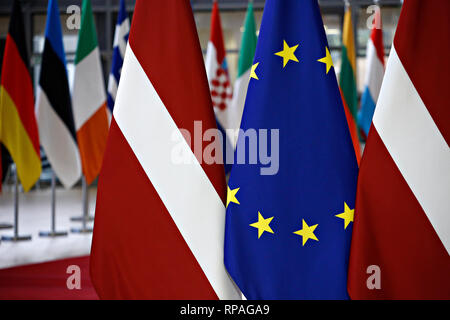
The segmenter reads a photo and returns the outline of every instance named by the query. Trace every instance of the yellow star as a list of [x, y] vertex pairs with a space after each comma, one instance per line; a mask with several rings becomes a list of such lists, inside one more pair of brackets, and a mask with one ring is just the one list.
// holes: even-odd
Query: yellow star
[[266, 231], [267, 232], [274, 233], [270, 226], [269, 225], [272, 220], [275, 217], [272, 217], [265, 219], [264, 218], [258, 210], [258, 221], [254, 223], [250, 224], [250, 226], [258, 229], [258, 239], [260, 238], [264, 231], [265, 232]]
[[323, 63], [326, 64], [326, 73], [327, 75], [329, 71], [333, 65], [332, 59], [329, 50], [327, 46], [326, 48], [326, 56], [322, 58], [317, 60], [318, 61]]
[[335, 216], [342, 219], [344, 219], [344, 229], [346, 229], [350, 222], [353, 222], [354, 218], [354, 209], [350, 209], [346, 203], [344, 201], [344, 212], [337, 215]]
[[238, 192], [240, 188], [238, 188], [231, 190], [229, 186], [227, 186], [227, 202], [226, 207], [228, 207], [229, 203], [232, 202], [238, 204], [240, 204], [236, 197], [236, 193]]
[[252, 78], [258, 80], [259, 80], [259, 79], [255, 71], [259, 64], [259, 62], [254, 64], [253, 64], [251, 68], [250, 78]]
[[300, 62], [299, 61], [295, 55], [294, 53], [298, 46], [298, 44], [294, 46], [290, 47], [287, 44], [285, 40], [283, 40], [283, 50], [279, 52], [275, 53], [275, 55], [282, 57], [283, 57], [283, 68], [285, 67], [287, 63], [291, 60], [296, 62]]
[[302, 241], [303, 239], [302, 246], [304, 246], [308, 239], [312, 239], [318, 241], [319, 241], [315, 235], [314, 234], [314, 230], [317, 228], [318, 224], [312, 226], [308, 226], [306, 222], [302, 219], [302, 229], [294, 232], [294, 234], [296, 234], [302, 236]]

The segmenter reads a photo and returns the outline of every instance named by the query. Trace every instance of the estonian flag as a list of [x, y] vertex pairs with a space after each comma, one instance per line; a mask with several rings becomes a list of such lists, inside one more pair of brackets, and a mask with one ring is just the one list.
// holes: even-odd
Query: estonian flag
[[45, 34], [45, 43], [42, 58], [42, 64], [37, 93], [36, 109], [39, 126], [39, 130], [41, 142], [52, 168], [63, 185], [68, 188], [74, 185], [81, 177], [81, 166], [80, 157], [77, 144], [76, 134], [66, 67], [65, 51], [63, 46], [61, 26], [58, 5], [56, 0], [50, 0], [48, 6], [47, 22]]

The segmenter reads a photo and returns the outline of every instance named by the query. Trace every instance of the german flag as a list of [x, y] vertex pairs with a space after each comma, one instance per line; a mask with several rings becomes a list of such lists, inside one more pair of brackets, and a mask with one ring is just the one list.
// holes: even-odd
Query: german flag
[[9, 28], [4, 53], [0, 87], [0, 142], [3, 143], [10, 153], [16, 165], [18, 176], [25, 191], [29, 191], [39, 178], [41, 173], [41, 166], [39, 140], [37, 124], [34, 109], [34, 98], [32, 80], [29, 70], [24, 28], [21, 6], [19, 1], [15, 0], [13, 6]]

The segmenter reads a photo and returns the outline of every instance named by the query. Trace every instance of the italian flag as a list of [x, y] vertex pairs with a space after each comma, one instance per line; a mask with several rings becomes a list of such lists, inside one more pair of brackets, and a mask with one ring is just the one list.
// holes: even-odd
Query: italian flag
[[238, 63], [238, 75], [235, 82], [233, 99], [230, 107], [229, 118], [230, 128], [235, 129], [239, 129], [241, 120], [250, 77], [253, 60], [255, 53], [257, 40], [256, 31], [256, 26], [255, 22], [252, 2], [249, 2], [246, 16], [244, 24], [244, 29]]
[[106, 108], [106, 98], [105, 89], [95, 25], [90, 0], [83, 0], [81, 23], [75, 61], [75, 75], [73, 91], [73, 109], [83, 171], [88, 184], [91, 184], [99, 174], [105, 149], [108, 131], [108, 122]]
[[356, 58], [354, 38], [353, 29], [353, 25], [351, 15], [351, 7], [346, 5], [346, 10], [344, 18], [343, 35], [342, 57], [341, 72], [340, 70], [339, 84], [348, 124], [354, 147], [358, 163], [360, 162], [361, 154], [356, 122], [357, 112], [357, 97], [356, 74]]

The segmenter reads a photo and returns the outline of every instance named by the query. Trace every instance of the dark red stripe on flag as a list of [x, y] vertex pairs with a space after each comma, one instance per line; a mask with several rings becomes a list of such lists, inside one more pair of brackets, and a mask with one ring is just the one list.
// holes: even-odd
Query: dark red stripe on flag
[[380, 11], [376, 11], [374, 23], [375, 23], [376, 27], [372, 30], [371, 35], [371, 39], [376, 51], [378, 58], [381, 62], [384, 66], [385, 65], [384, 56], [384, 46], [383, 39], [382, 22], [381, 15]]
[[450, 97], [450, 60], [447, 56], [450, 51], [450, 1], [444, 0], [423, 1], [419, 0], [408, 0], [403, 6], [394, 41], [394, 45], [400, 59], [410, 78], [440, 131], [447, 143], [450, 144], [450, 109], [449, 105]]
[[1, 84], [9, 94], [17, 109], [21, 121], [32, 143], [37, 154], [40, 155], [39, 137], [34, 109], [34, 94], [31, 77], [27, 66], [27, 62], [24, 62], [15, 42], [11, 35], [8, 35], [6, 40], [1, 77]]
[[[188, 129], [192, 136], [194, 132], [194, 121], [202, 121], [202, 133], [211, 128], [217, 129], [203, 59], [190, 4], [188, 0], [167, 0], [165, 1], [138, 1], [135, 8], [129, 41], [131, 47], [141, 65], [171, 116], [179, 128]], [[226, 197], [225, 177], [223, 165], [202, 163], [202, 167], [209, 179], [224, 202]], [[190, 146], [194, 153], [194, 145]], [[198, 159], [201, 155], [196, 154]]]
[[[348, 279], [349, 287], [349, 293], [352, 299], [450, 299], [450, 257], [421, 207], [388, 152], [374, 126], [372, 126], [361, 164], [359, 175]], [[369, 276], [366, 271], [369, 265], [376, 265], [380, 267], [381, 273], [381, 290], [369, 290], [366, 283]]]
[[91, 259], [91, 278], [101, 299], [217, 299], [217, 296], [197, 261], [184, 240], [167, 210], [113, 118], [111, 125], [102, 171], [100, 176]]
[[219, 10], [217, 1], [214, 1], [211, 16], [211, 29], [210, 40], [214, 45], [216, 49], [217, 59], [220, 66], [222, 64], [225, 57], [225, 52], [223, 36], [222, 28]]

